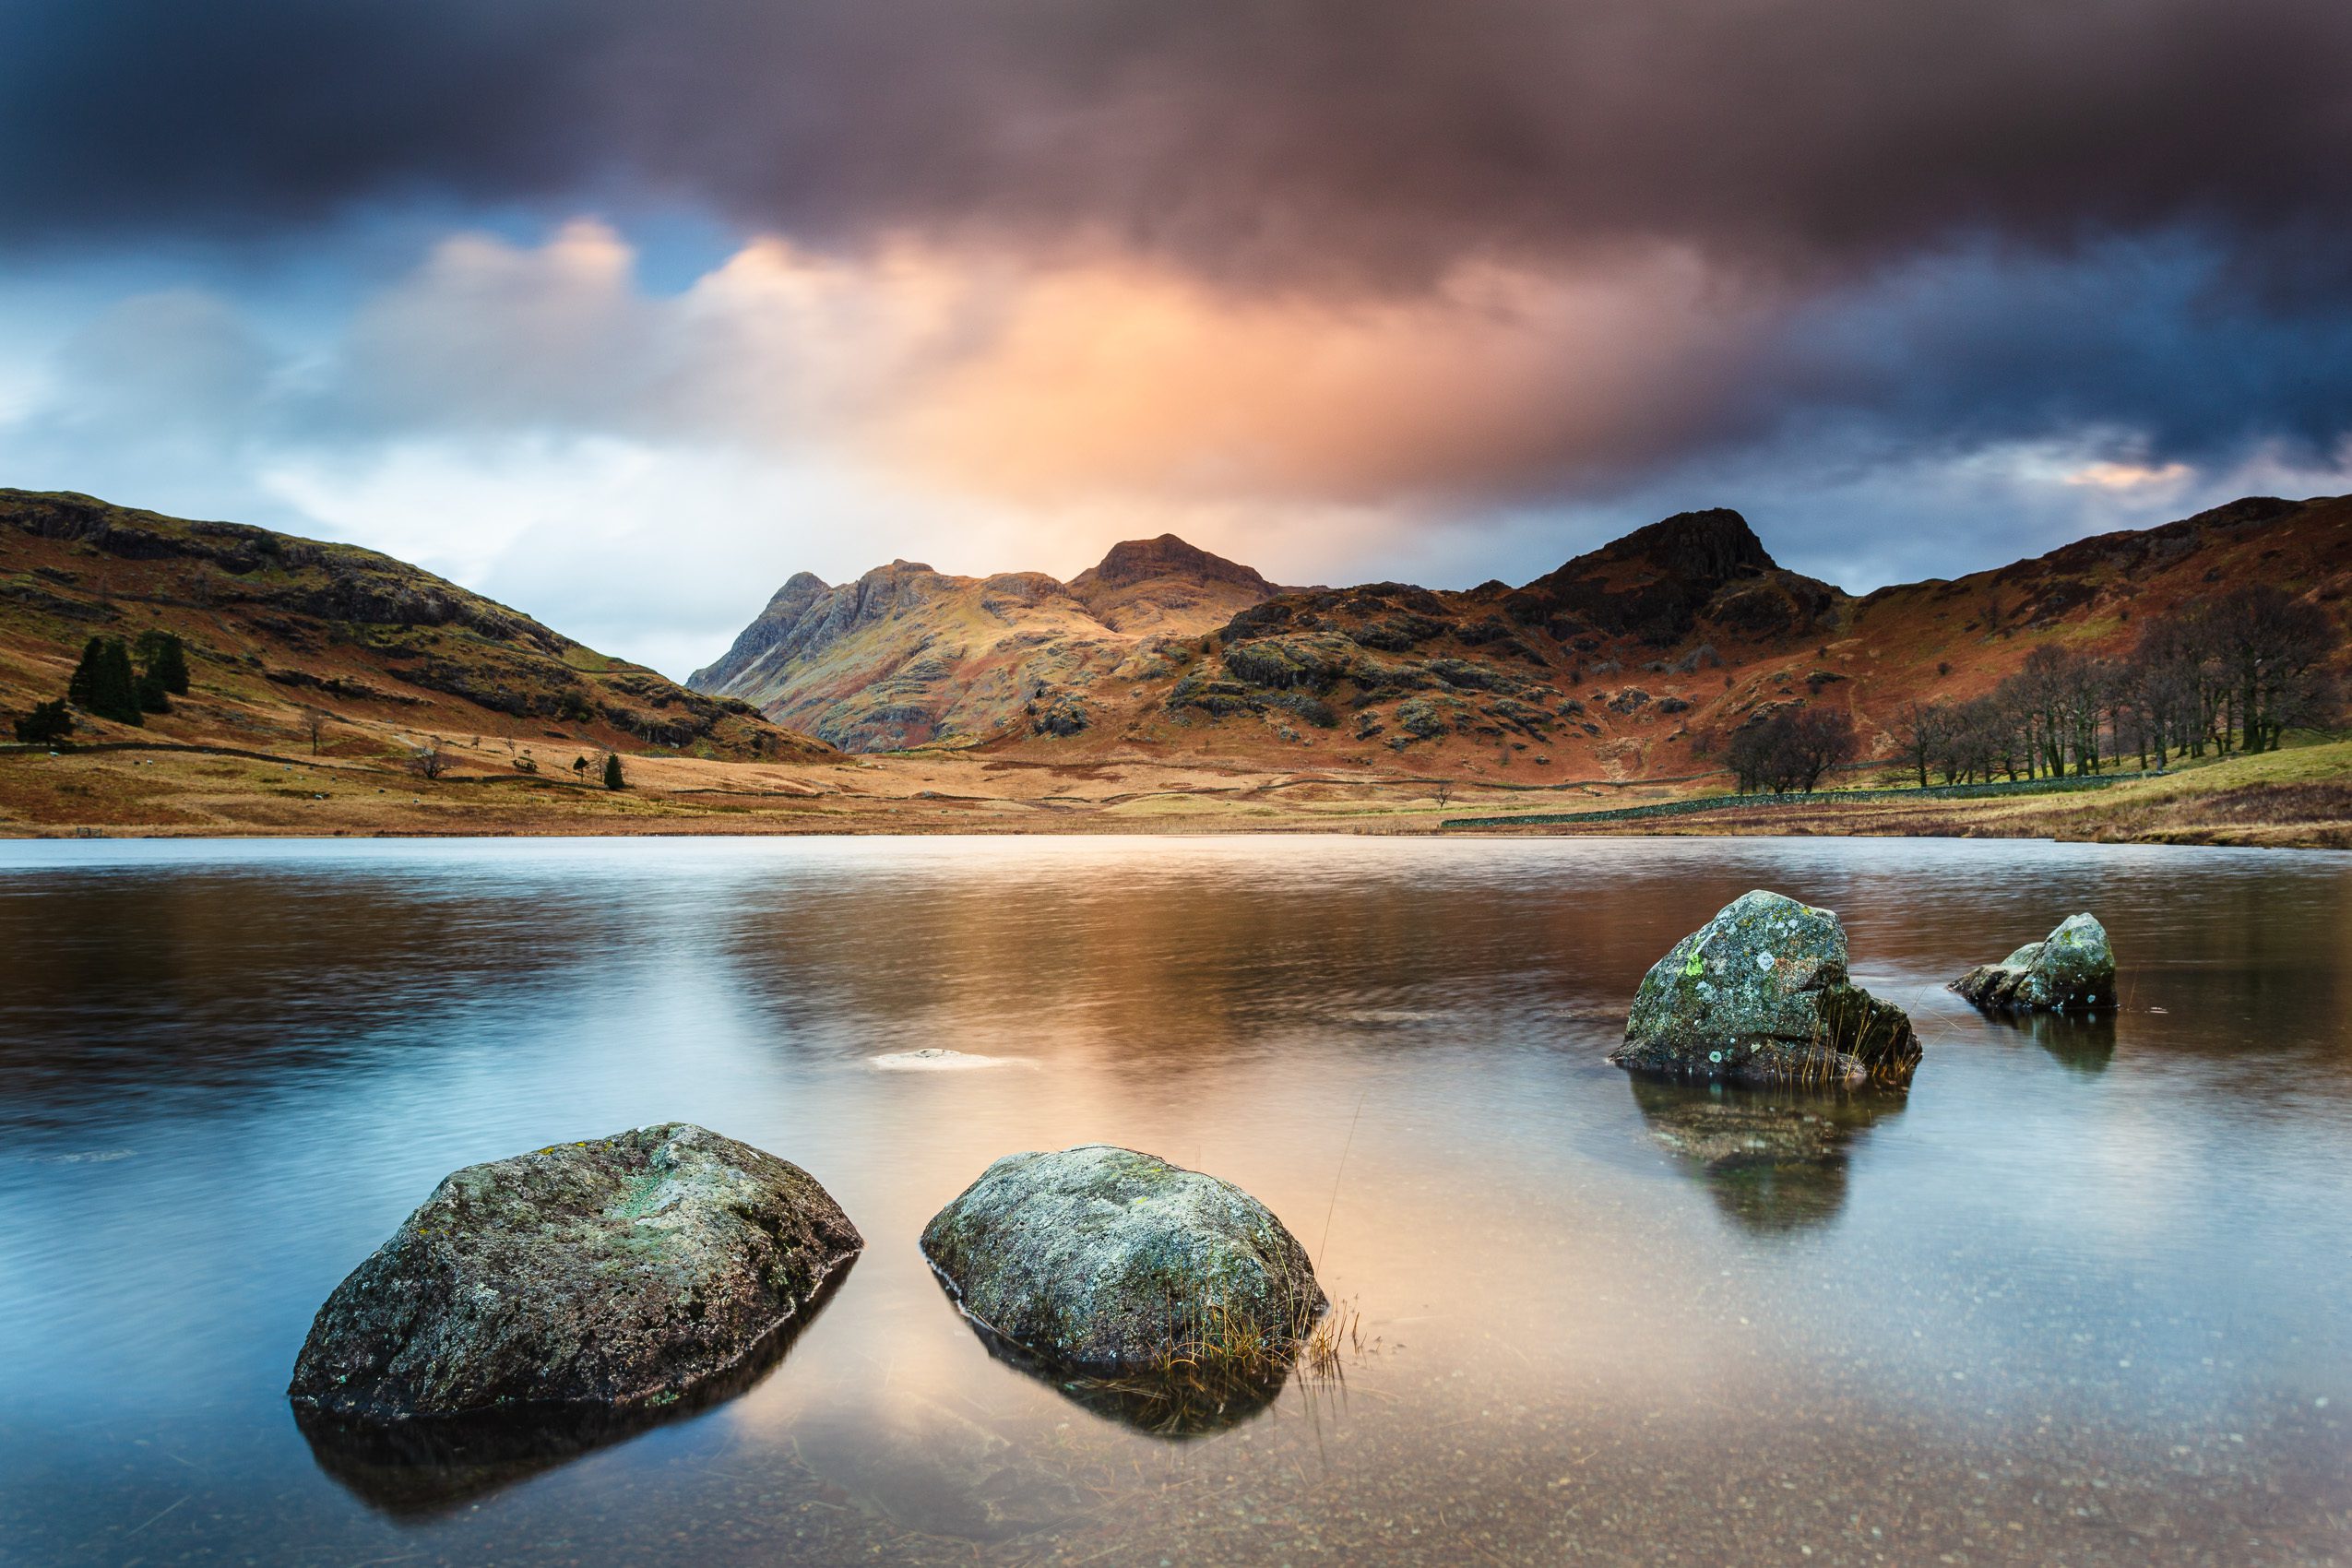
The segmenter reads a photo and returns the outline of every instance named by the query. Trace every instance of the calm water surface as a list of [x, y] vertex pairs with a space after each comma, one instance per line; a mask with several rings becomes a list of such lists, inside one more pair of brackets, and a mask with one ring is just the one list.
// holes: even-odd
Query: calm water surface
[[[0, 1562], [612, 1563], [2336, 1562], [2352, 1556], [2352, 857], [1957, 842], [1456, 842], [1291, 839], [0, 844]], [[310, 1447], [281, 1392], [317, 1303], [455, 1166], [670, 1118], [695, 1120], [803, 1164], [866, 1233], [868, 1251], [775, 1368], [740, 1396], [648, 1431], [470, 1468], [404, 1467]], [[1175, 1443], [1104, 1417], [990, 1355], [952, 1311], [914, 1245], [921, 1225], [998, 1154], [1096, 1141], [1134, 1146], [1239, 1182], [1284, 1217], [1366, 1326], [1343, 1384], [1302, 1386], [1210, 1435]], [[1912, 1010], [1929, 1051], [1908, 1101], [1819, 1104], [1797, 1155], [1709, 1164], [1720, 1116], [1773, 1107], [1634, 1083], [1602, 1063], [1640, 974], [1675, 939], [1751, 886], [1777, 888], [1843, 914], [1862, 980]], [[2124, 1008], [2098, 1025], [2026, 1028], [1979, 1020], [1941, 985], [2081, 908], [2102, 916], [2126, 965]], [[936, 1045], [1018, 1060], [984, 1072], [883, 1072], [875, 1056]]]

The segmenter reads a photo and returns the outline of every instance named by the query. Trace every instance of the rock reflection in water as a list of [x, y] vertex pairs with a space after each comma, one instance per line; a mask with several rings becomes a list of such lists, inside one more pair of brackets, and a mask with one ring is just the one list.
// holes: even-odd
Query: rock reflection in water
[[1060, 1366], [1007, 1339], [959, 1309], [959, 1315], [992, 1357], [1043, 1382], [1087, 1411], [1153, 1436], [1178, 1442], [1229, 1431], [1267, 1409], [1288, 1382], [1291, 1362], [1287, 1356], [1254, 1377], [1223, 1376], [1190, 1372], [1166, 1376], [1134, 1375], [1104, 1377]]
[[1870, 1092], [1804, 1091], [1695, 1084], [1635, 1075], [1628, 1081], [1652, 1138], [1692, 1168], [1727, 1218], [1749, 1229], [1769, 1234], [1824, 1224], [1837, 1215], [1846, 1201], [1849, 1146], [1876, 1121], [1903, 1110], [1902, 1096]]
[[795, 1317], [764, 1340], [732, 1370], [667, 1406], [624, 1409], [578, 1405], [525, 1407], [467, 1416], [419, 1418], [379, 1423], [344, 1420], [296, 1406], [294, 1417], [320, 1469], [376, 1510], [397, 1517], [428, 1518], [492, 1494], [594, 1451], [727, 1402], [754, 1386], [774, 1372], [839, 1288], [857, 1260], [853, 1258], [837, 1267]]
[[2116, 1042], [2116, 1022], [2113, 1015], [2093, 1016], [2050, 1012], [2017, 1016], [2010, 1025], [2030, 1034], [2041, 1049], [2068, 1070], [2085, 1075], [2104, 1073], [2112, 1062]]

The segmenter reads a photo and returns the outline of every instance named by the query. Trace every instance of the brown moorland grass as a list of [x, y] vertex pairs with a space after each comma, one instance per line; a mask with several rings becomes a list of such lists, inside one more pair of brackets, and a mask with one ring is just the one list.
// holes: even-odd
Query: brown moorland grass
[[1541, 831], [1574, 834], [2002, 837], [2096, 841], [2352, 849], [2352, 740], [2302, 737], [2306, 742], [2271, 753], [2193, 761], [2159, 777], [2122, 780], [2100, 790], [1962, 800], [1929, 797], [1841, 801], [1834, 791], [1800, 805], [1738, 805], [1645, 821], [1554, 825]]
[[423, 779], [400, 765], [418, 731], [388, 724], [379, 731], [356, 726], [339, 754], [153, 737], [102, 749], [0, 748], [0, 836], [333, 836], [1174, 833], [1295, 832], [1430, 834], [1464, 816], [1503, 819], [1479, 833], [1998, 837], [2352, 849], [2352, 740], [2315, 740], [2256, 756], [2205, 761], [2094, 790], [1987, 799], [1843, 800], [1834, 792], [1797, 806], [1733, 806], [1648, 820], [1510, 825], [1508, 818], [1690, 798], [1711, 788], [1706, 779], [1591, 792], [1517, 791], [1353, 768], [1280, 769], [1129, 754], [1072, 770], [992, 766], [993, 760], [942, 750], [796, 763], [736, 762], [671, 754], [627, 757], [628, 789], [611, 792], [571, 773], [572, 745], [543, 745], [537, 773], [518, 771], [503, 740], [445, 735], [453, 764], [441, 778]]

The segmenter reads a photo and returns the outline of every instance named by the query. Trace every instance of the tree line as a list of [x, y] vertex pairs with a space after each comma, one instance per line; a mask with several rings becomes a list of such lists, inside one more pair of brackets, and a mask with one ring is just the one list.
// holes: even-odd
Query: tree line
[[1897, 734], [1907, 761], [1923, 789], [1935, 773], [1947, 784], [2095, 774], [2131, 756], [2144, 770], [2175, 757], [2276, 750], [2287, 729], [2325, 726], [2335, 718], [2339, 699], [2326, 662], [2342, 635], [2324, 609], [2262, 583], [2188, 602], [2146, 623], [2129, 654], [2109, 659], [2049, 644], [2032, 650], [2022, 668], [1983, 696], [1963, 702], [1912, 704]]
[[17, 740], [30, 744], [53, 744], [69, 737], [76, 726], [73, 709], [131, 726], [143, 726], [146, 714], [170, 712], [170, 696], [189, 692], [189, 672], [184, 644], [176, 634], [150, 629], [128, 644], [122, 637], [94, 636], [88, 641], [63, 698], [38, 704], [13, 723]]
[[1767, 789], [1776, 793], [1812, 792], [1828, 771], [1853, 759], [1859, 748], [1853, 719], [1843, 709], [1805, 706], [1780, 707], [1735, 731], [1725, 746], [1725, 760], [1736, 776], [1740, 793], [1752, 793]]

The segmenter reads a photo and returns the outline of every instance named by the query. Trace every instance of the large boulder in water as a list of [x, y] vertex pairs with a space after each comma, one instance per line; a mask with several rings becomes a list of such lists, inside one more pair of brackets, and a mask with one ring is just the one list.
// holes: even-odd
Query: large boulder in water
[[2029, 1011], [2082, 1010], [2115, 1002], [2116, 965], [2108, 934], [2099, 921], [2087, 912], [2069, 916], [2042, 941], [2020, 948], [1998, 964], [1978, 966], [1953, 983], [1951, 988], [1982, 1008]]
[[1160, 1373], [1176, 1365], [1241, 1375], [1279, 1366], [1327, 1304], [1305, 1250], [1266, 1207], [1231, 1183], [1125, 1148], [1098, 1145], [1003, 1157], [931, 1221], [921, 1237], [922, 1250], [971, 1318], [992, 1334], [1054, 1364], [1108, 1374]]
[[1628, 1068], [1678, 1075], [1756, 1083], [1907, 1086], [1922, 1051], [1907, 1014], [1848, 982], [1847, 936], [1835, 914], [1762, 889], [1745, 894], [1673, 947], [1645, 977], [1629, 1015], [1624, 1042], [1610, 1059]]
[[566, 1406], [617, 1409], [666, 1407], [747, 1360], [798, 1317], [827, 1276], [860, 1252], [863, 1240], [822, 1185], [794, 1165], [690, 1123], [667, 1123], [466, 1168], [447, 1176], [389, 1241], [339, 1284], [315, 1317], [288, 1392], [300, 1410], [370, 1422]]

